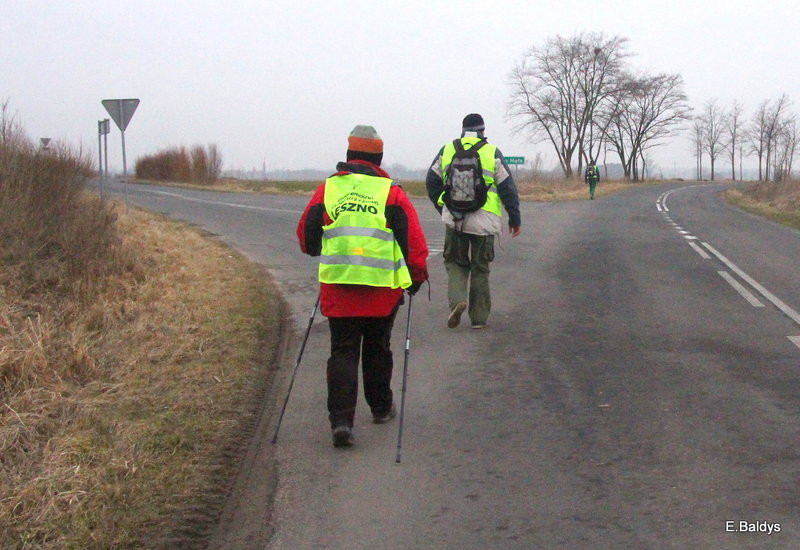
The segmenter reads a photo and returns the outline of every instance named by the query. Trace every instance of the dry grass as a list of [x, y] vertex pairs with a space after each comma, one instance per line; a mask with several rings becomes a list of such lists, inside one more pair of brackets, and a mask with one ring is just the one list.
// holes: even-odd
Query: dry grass
[[87, 162], [81, 155], [62, 150], [47, 156], [15, 133], [0, 132], [0, 257], [0, 548], [165, 548], [201, 546], [209, 521], [215, 519], [236, 452], [258, 407], [256, 399], [269, 381], [265, 351], [275, 347], [279, 312], [262, 272], [221, 244], [185, 227], [136, 210], [123, 217], [120, 209], [84, 191]]
[[220, 476], [229, 471], [226, 453], [242, 439], [240, 433], [256, 405], [241, 396], [254, 396], [267, 380], [262, 352], [264, 330], [277, 324], [277, 303], [269, 297], [262, 273], [222, 245], [190, 230], [138, 211], [120, 219], [123, 247], [137, 250], [127, 270], [106, 280], [90, 303], [52, 302], [33, 311], [2, 295], [0, 315], [1, 365], [16, 365], [14, 390], [5, 392], [0, 417], [0, 453], [3, 473], [0, 483], [0, 545], [4, 548], [128, 548], [185, 546], [204, 537], [204, 521], [213, 520], [220, 497]]
[[[520, 199], [529, 201], [540, 202], [568, 201], [573, 200], [585, 200], [589, 198], [589, 185], [580, 180], [548, 179], [529, 179], [521, 178], [517, 183]], [[613, 180], [611, 181], [601, 181], [597, 184], [595, 196], [600, 197], [612, 195], [622, 191], [655, 182], [638, 182], [634, 183], [621, 180]]]
[[750, 212], [761, 215], [788, 226], [800, 230], [800, 180], [789, 180], [780, 182], [760, 182], [742, 190], [730, 189], [725, 192], [725, 198], [730, 202]]

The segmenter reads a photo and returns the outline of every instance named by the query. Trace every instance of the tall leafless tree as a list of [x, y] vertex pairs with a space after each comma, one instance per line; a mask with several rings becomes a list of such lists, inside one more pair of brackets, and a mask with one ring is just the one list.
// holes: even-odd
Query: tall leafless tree
[[798, 133], [797, 120], [794, 115], [787, 116], [782, 121], [781, 126], [776, 139], [775, 150], [773, 160], [773, 177], [776, 181], [780, 181], [791, 178], [793, 165], [793, 160], [797, 150]]
[[600, 33], [584, 33], [568, 38], [557, 36], [546, 41], [543, 47], [532, 47], [510, 73], [509, 80], [512, 90], [507, 115], [516, 121], [515, 130], [525, 133], [535, 142], [549, 142], [553, 147], [565, 177], [572, 177], [574, 156], [578, 155], [578, 170], [581, 170], [585, 154], [583, 149], [597, 106], [614, 91], [627, 56], [627, 39], [616, 36], [608, 38]]
[[760, 103], [753, 115], [750, 122], [748, 135], [749, 135], [751, 151], [755, 154], [758, 160], [758, 181], [763, 181], [763, 167], [764, 155], [767, 149], [767, 130], [770, 106], [768, 99]]
[[725, 148], [726, 144], [724, 140], [725, 114], [718, 104], [716, 99], [711, 99], [705, 105], [701, 117], [704, 128], [703, 137], [703, 149], [709, 155], [710, 165], [710, 178], [713, 182], [715, 178], [715, 165], [717, 157], [722, 153]]
[[[737, 146], [741, 151], [742, 129], [744, 109], [740, 102], [735, 100], [725, 120], [725, 141], [731, 164], [731, 176], [732, 180], [736, 181], [736, 160]], [[740, 172], [739, 177], [743, 177]]]
[[695, 117], [692, 122], [691, 129], [691, 139], [692, 147], [696, 162], [696, 179], [701, 181], [703, 172], [702, 168], [704, 133], [704, 125], [700, 117]]
[[765, 168], [766, 166], [765, 180], [770, 181], [770, 163], [777, 146], [777, 142], [781, 132], [790, 103], [788, 96], [784, 94], [768, 109], [765, 124], [766, 159]]
[[614, 106], [609, 116], [613, 119], [606, 134], [607, 140], [620, 158], [626, 178], [639, 181], [639, 163], [644, 157], [646, 151], [656, 146], [663, 144], [663, 140], [675, 134], [680, 124], [689, 118], [690, 112], [683, 89], [683, 78], [677, 74], [659, 74], [655, 75], [625, 76], [607, 104]]

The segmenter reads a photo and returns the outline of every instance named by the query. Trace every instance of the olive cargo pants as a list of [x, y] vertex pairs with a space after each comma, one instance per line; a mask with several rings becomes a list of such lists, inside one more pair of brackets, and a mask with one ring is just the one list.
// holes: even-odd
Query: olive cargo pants
[[486, 324], [491, 310], [491, 301], [489, 283], [490, 263], [494, 258], [493, 235], [476, 235], [458, 232], [448, 225], [446, 230], [443, 255], [445, 267], [448, 274], [448, 300], [451, 311], [458, 302], [468, 302], [468, 314], [473, 325]]

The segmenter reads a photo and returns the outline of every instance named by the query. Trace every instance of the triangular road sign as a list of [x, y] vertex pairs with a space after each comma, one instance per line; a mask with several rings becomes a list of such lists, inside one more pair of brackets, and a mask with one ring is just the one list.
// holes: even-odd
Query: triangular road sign
[[134, 113], [140, 101], [139, 99], [106, 99], [101, 102], [120, 130], [124, 132]]

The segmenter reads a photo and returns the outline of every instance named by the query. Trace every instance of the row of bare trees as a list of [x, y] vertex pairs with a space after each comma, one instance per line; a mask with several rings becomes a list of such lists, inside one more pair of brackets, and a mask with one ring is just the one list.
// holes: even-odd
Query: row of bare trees
[[798, 139], [798, 123], [796, 115], [791, 111], [791, 100], [785, 94], [776, 100], [765, 100], [760, 103], [749, 120], [745, 119], [743, 106], [736, 100], [728, 111], [721, 107], [716, 99], [709, 100], [704, 106], [700, 115], [694, 118], [691, 128], [691, 140], [696, 161], [697, 178], [701, 179], [703, 175], [703, 160], [706, 155], [710, 163], [710, 179], [715, 180], [717, 159], [724, 156], [730, 161], [731, 179], [737, 180], [737, 158], [739, 166], [738, 179], [742, 178], [742, 159], [752, 155], [758, 160], [758, 181], [779, 181], [792, 177], [793, 160], [797, 153]]
[[630, 56], [627, 39], [619, 36], [607, 37], [601, 33], [582, 33], [575, 36], [550, 38], [541, 46], [535, 46], [525, 53], [509, 75], [511, 94], [508, 106], [508, 117], [515, 122], [515, 130], [525, 134], [535, 143], [549, 142], [555, 151], [565, 178], [573, 178], [575, 162], [579, 175], [586, 163], [596, 163], [601, 153], [609, 151], [618, 155], [626, 178], [638, 181], [644, 174], [646, 152], [677, 133], [684, 122], [691, 119], [691, 109], [688, 105], [681, 75], [665, 73], [652, 74], [632, 69], [626, 61]]

